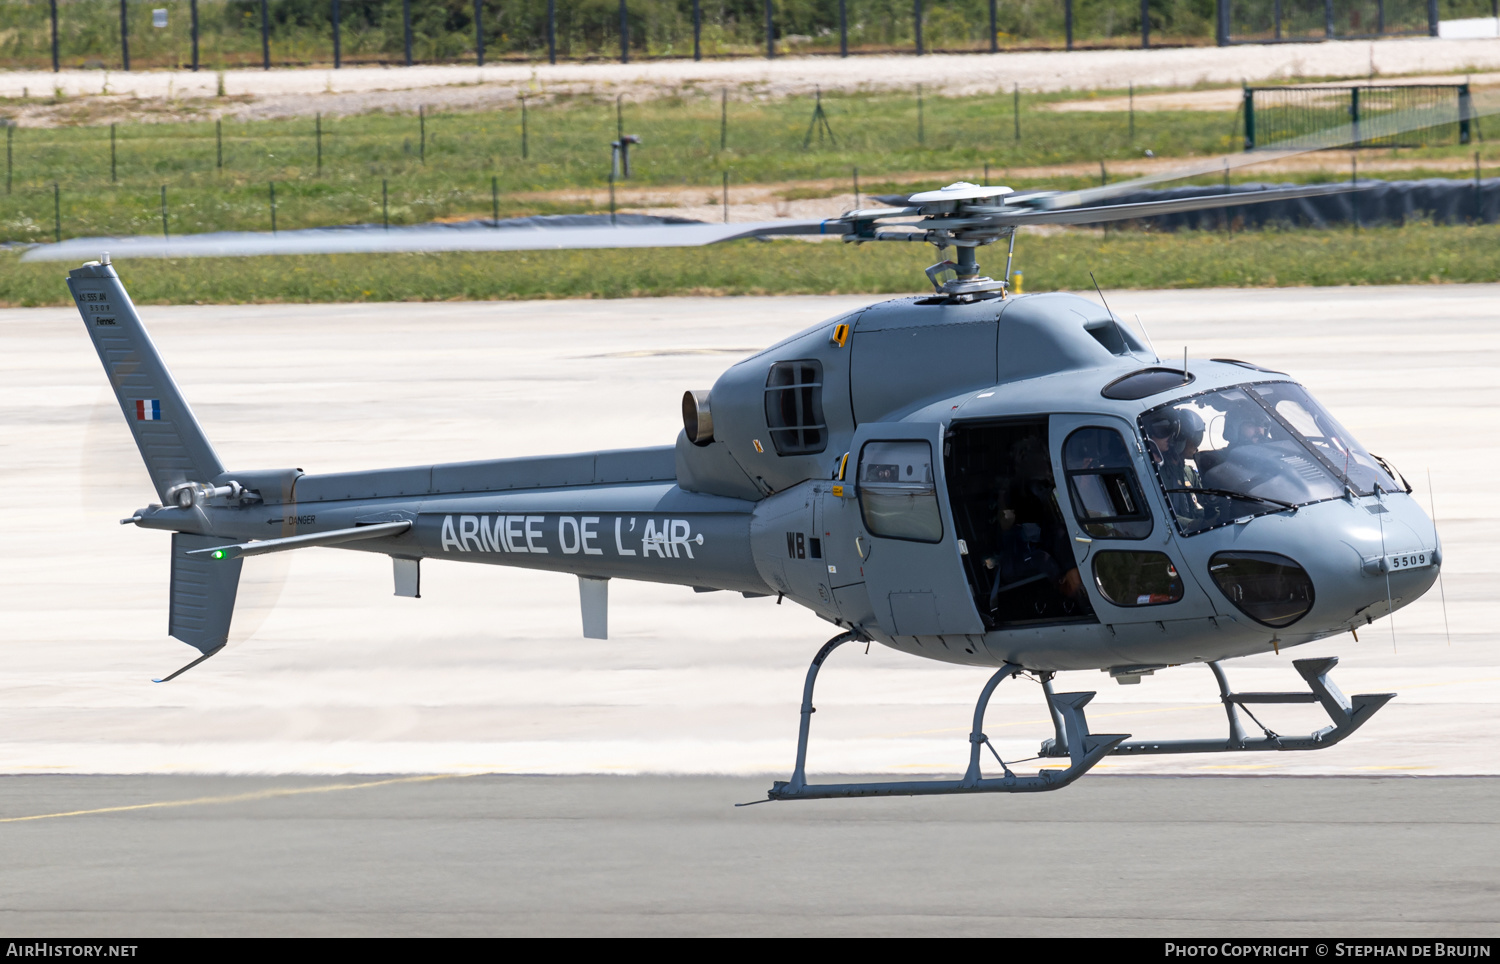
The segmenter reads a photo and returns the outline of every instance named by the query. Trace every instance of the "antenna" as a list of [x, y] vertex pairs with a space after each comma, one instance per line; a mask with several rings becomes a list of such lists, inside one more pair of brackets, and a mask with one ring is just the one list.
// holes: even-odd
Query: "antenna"
[[[1447, 645], [1451, 647], [1451, 632], [1449, 628], [1448, 614], [1446, 606], [1446, 595], [1442, 577], [1441, 566], [1438, 566], [1438, 582], [1442, 601], [1445, 629], [1445, 636], [1447, 640]], [[1431, 513], [1435, 532], [1437, 531], [1437, 516], [1435, 508], [1435, 495], [1432, 485], [1431, 471], [1429, 467], [1427, 473], [1429, 485], [1429, 496]]]
[[1158, 363], [1161, 361], [1159, 354], [1154, 347], [1154, 344], [1144, 323], [1138, 313], [1135, 316], [1136, 321], [1147, 341], [1150, 348]]
[[1090, 278], [1102, 303], [1113, 319], [1114, 316], [1112, 311], [1109, 307], [1096, 280], [1092, 271], [1089, 271]]

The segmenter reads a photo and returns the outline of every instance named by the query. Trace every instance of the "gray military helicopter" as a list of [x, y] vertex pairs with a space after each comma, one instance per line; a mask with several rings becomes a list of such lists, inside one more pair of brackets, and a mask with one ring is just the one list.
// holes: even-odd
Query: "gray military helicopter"
[[[841, 629], [815, 655], [806, 677], [794, 773], [769, 791], [769, 799], [1053, 790], [1070, 784], [1107, 755], [1324, 749], [1349, 736], [1395, 694], [1344, 695], [1329, 679], [1336, 657], [1294, 660], [1306, 691], [1251, 694], [1232, 690], [1221, 663], [1353, 631], [1419, 598], [1437, 579], [1443, 555], [1437, 532], [1396, 470], [1366, 450], [1291, 376], [1235, 359], [1163, 360], [1101, 302], [1069, 294], [1011, 294], [1005, 280], [981, 276], [976, 252], [1030, 224], [1089, 223], [1346, 190], [1350, 185], [1317, 185], [1139, 204], [1098, 203], [1184, 171], [1084, 191], [1026, 193], [961, 183], [825, 221], [507, 231], [82, 240], [33, 250], [28, 257], [69, 258], [82, 246], [154, 256], [436, 249], [659, 246], [783, 234], [831, 234], [849, 241], [924, 241], [956, 253], [927, 269], [932, 294], [876, 303], [809, 328], [729, 368], [712, 387], [683, 394], [683, 429], [671, 446], [327, 474], [291, 469], [226, 470], [157, 352], [108, 255], [69, 271], [68, 283], [161, 499], [121, 522], [172, 532], [169, 633], [202, 653], [164, 683], [225, 648], [243, 557], [326, 545], [390, 556], [396, 595], [418, 597], [423, 558], [576, 573], [585, 637], [605, 638], [609, 579], [635, 579], [792, 600]], [[815, 680], [829, 654], [848, 641], [874, 641], [915, 656], [995, 669], [976, 701], [967, 770], [962, 779], [811, 784], [804, 773]], [[1183, 663], [1206, 663], [1217, 683], [1229, 727], [1224, 736], [1158, 742], [1090, 732], [1084, 712], [1093, 692], [1054, 693], [1057, 671], [1101, 669], [1123, 684]], [[984, 736], [985, 708], [1000, 682], [1022, 674], [1038, 681], [1056, 729], [1039, 756], [1067, 758], [1067, 767], [1018, 776]], [[1259, 724], [1253, 705], [1320, 703], [1332, 724], [1308, 735], [1283, 736]], [[988, 745], [1003, 775], [984, 776], [980, 756]], [[1189, 174], [1264, 157], [1197, 164]], [[1262, 733], [1247, 734], [1242, 711]]]

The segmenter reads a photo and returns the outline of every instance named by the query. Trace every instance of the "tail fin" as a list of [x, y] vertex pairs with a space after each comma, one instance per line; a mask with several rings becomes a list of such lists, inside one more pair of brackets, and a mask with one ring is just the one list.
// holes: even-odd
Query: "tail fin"
[[[101, 359], [159, 496], [166, 505], [170, 488], [185, 482], [210, 483], [223, 473], [223, 467], [156, 350], [118, 276], [107, 259], [103, 262], [90, 262], [70, 272], [68, 282], [89, 335]], [[174, 621], [176, 612], [176, 593], [174, 588]]]
[[172, 535], [169, 634], [209, 655], [221, 649], [227, 642], [243, 561], [239, 558], [211, 561], [207, 557], [187, 555], [190, 551], [223, 545], [223, 537], [202, 536], [178, 532]]

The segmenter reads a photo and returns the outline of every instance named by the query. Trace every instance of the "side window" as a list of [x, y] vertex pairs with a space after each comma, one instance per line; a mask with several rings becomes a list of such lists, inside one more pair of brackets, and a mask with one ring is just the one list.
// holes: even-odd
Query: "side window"
[[1093, 564], [1095, 580], [1101, 594], [1116, 606], [1131, 607], [1173, 603], [1182, 599], [1184, 593], [1183, 582], [1175, 566], [1167, 555], [1158, 552], [1105, 550], [1096, 553]]
[[858, 493], [864, 525], [873, 535], [922, 542], [939, 542], [943, 532], [937, 497], [930, 443], [923, 441], [904, 442], [868, 442], [861, 453]]
[[821, 403], [823, 370], [820, 361], [809, 359], [774, 363], [770, 370], [765, 391], [765, 413], [772, 441], [778, 456], [822, 453], [827, 446], [827, 431]]
[[1152, 518], [1143, 496], [1124, 441], [1119, 432], [1109, 428], [1085, 427], [1074, 431], [1064, 443], [1063, 462], [1074, 513], [1081, 527], [1094, 538], [1143, 539], [1151, 534]]

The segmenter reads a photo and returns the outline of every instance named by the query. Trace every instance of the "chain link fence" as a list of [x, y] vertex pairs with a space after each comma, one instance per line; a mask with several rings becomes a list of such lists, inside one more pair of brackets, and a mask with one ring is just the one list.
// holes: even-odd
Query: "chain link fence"
[[9, 68], [198, 69], [317, 65], [520, 62], [957, 52], [1228, 44], [1436, 34], [1438, 20], [1494, 16], [1500, 0], [0, 0], [0, 63]]

